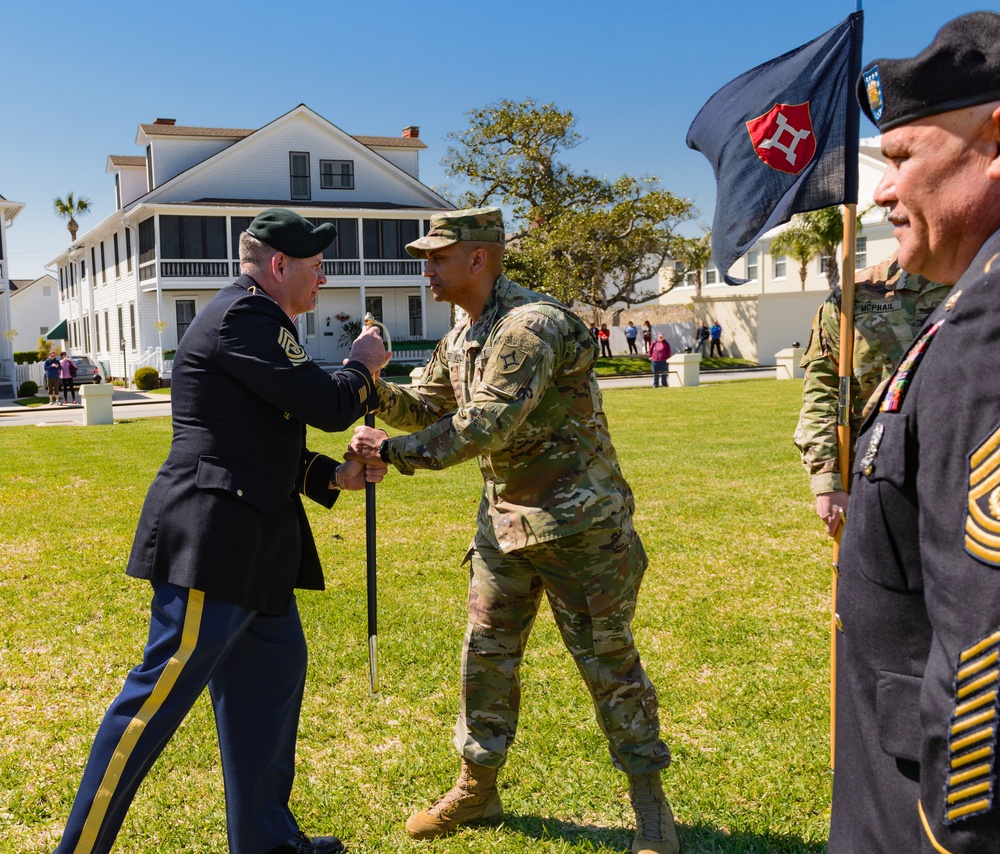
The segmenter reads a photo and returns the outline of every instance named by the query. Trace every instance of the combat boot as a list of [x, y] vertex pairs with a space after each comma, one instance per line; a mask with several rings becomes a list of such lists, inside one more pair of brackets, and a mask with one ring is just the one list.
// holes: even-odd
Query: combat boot
[[633, 854], [679, 854], [679, 845], [671, 809], [663, 791], [660, 770], [629, 776], [629, 797], [636, 816], [636, 834], [632, 848]]
[[499, 821], [503, 818], [503, 809], [496, 786], [497, 769], [474, 764], [463, 758], [461, 773], [455, 786], [428, 808], [411, 816], [406, 823], [406, 830], [411, 837], [417, 839], [430, 839], [448, 834], [459, 825], [484, 822]]

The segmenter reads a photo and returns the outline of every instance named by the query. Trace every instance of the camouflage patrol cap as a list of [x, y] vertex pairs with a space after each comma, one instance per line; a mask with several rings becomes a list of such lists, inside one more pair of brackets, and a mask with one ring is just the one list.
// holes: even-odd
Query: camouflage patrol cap
[[431, 230], [424, 236], [406, 245], [406, 251], [414, 258], [425, 258], [428, 252], [434, 249], [445, 247], [461, 241], [471, 241], [494, 242], [503, 245], [505, 240], [502, 212], [496, 206], [447, 212], [431, 216]]
[[270, 208], [258, 214], [246, 229], [249, 234], [280, 252], [295, 258], [310, 258], [322, 252], [333, 242], [337, 234], [336, 227], [331, 223], [323, 223], [318, 226], [291, 210], [280, 208]]

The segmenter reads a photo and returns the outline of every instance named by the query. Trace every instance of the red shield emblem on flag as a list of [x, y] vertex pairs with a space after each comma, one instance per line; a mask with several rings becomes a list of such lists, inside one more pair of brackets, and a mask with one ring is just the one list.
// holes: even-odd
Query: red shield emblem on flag
[[807, 102], [798, 105], [777, 104], [765, 114], [745, 123], [755, 152], [764, 163], [776, 170], [797, 176], [812, 160], [816, 151], [816, 140], [811, 121], [809, 106]]

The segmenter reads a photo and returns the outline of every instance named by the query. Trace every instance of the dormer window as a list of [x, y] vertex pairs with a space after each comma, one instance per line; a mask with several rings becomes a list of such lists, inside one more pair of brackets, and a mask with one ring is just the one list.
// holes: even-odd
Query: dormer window
[[290, 200], [311, 200], [310, 162], [309, 152], [290, 152]]
[[320, 167], [321, 189], [354, 189], [354, 163], [350, 160], [320, 160]]

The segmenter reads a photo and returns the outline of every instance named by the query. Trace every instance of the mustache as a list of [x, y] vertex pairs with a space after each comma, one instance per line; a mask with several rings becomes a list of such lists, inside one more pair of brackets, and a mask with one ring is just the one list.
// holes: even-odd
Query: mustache
[[898, 226], [907, 224], [909, 220], [906, 216], [894, 212], [887, 215], [887, 219], [893, 226]]

